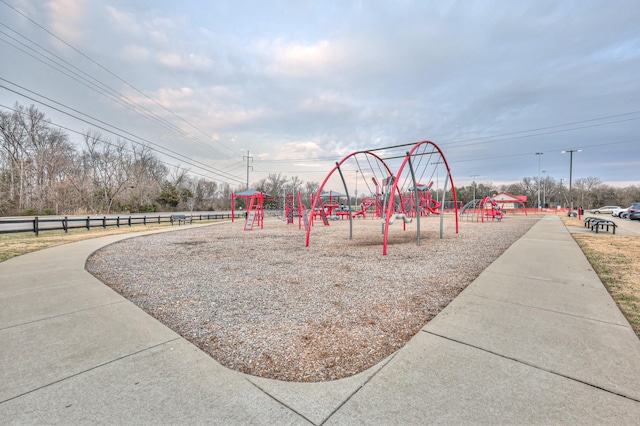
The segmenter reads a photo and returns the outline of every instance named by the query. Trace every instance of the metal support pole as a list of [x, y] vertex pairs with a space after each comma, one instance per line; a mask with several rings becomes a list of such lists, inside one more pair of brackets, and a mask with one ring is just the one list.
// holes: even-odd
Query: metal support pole
[[447, 189], [447, 184], [450, 178], [449, 170], [448, 172], [447, 170], [447, 175], [445, 180], [444, 187], [443, 197], [442, 201], [440, 219], [440, 239], [443, 239], [443, 225], [445, 200], [445, 196]]
[[346, 183], [345, 179], [338, 162], [336, 162], [336, 168], [338, 171], [340, 175], [345, 191], [346, 197], [347, 195], [347, 200], [349, 216], [349, 237], [350, 241], [352, 238], [352, 216], [351, 201]]
[[406, 154], [408, 158], [407, 160], [409, 166], [413, 184], [415, 204], [416, 217], [417, 239], [417, 245], [420, 245], [420, 214], [418, 193], [417, 184], [413, 167], [409, 151]]

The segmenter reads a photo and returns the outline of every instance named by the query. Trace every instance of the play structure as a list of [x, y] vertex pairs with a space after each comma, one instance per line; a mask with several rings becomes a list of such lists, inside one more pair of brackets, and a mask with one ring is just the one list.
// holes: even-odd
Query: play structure
[[[349, 239], [353, 237], [353, 222], [355, 218], [368, 219], [382, 219], [383, 255], [387, 254], [390, 226], [398, 221], [402, 223], [402, 229], [406, 230], [408, 224], [414, 224], [416, 229], [416, 242], [420, 244], [421, 218], [433, 215], [440, 216], [440, 239], [443, 235], [443, 222], [445, 198], [449, 190], [453, 203], [456, 232], [458, 234], [458, 206], [455, 189], [449, 166], [440, 148], [430, 140], [421, 142], [353, 152], [339, 161], [322, 182], [317, 193], [312, 199], [306, 238], [306, 246], [310, 246], [310, 235], [315, 219], [321, 219], [325, 226], [330, 226], [330, 220], [349, 219]], [[325, 191], [325, 187], [334, 187], [340, 185], [345, 192]], [[365, 186], [365, 195], [360, 198], [357, 187], [360, 182]], [[349, 194], [355, 194], [354, 198]]]
[[294, 224], [294, 216], [298, 218], [298, 225], [299, 229], [303, 227], [306, 230], [309, 224], [308, 216], [306, 207], [302, 201], [301, 194], [299, 190], [296, 197], [292, 194], [286, 194], [285, 199], [285, 203], [284, 207], [285, 213], [285, 219], [287, 224]]
[[264, 225], [264, 200], [272, 198], [270, 195], [253, 189], [250, 189], [239, 193], [232, 193], [231, 200], [231, 214], [232, 222], [235, 222], [235, 199], [244, 199], [246, 207], [244, 230], [252, 230], [255, 225], [263, 229]]
[[464, 218], [478, 222], [483, 222], [490, 219], [500, 221], [508, 211], [511, 213], [516, 213], [522, 210], [527, 216], [527, 211], [525, 207], [527, 199], [527, 196], [517, 196], [504, 192], [491, 196], [480, 199], [476, 199], [464, 205], [460, 211], [460, 218]]
[[484, 222], [485, 218], [487, 219], [496, 220], [500, 221], [504, 216], [504, 212], [499, 208], [498, 204], [494, 198], [490, 197], [486, 197], [479, 202], [479, 208], [477, 211], [477, 217], [476, 221], [480, 221]]
[[441, 213], [439, 209], [442, 205], [440, 202], [432, 198], [431, 190], [434, 182], [430, 182], [428, 185], [422, 184], [418, 184], [415, 189], [413, 188], [409, 188], [409, 198], [405, 201], [407, 204], [405, 208], [414, 218], [417, 211], [423, 216], [428, 216], [435, 213], [437, 215]]

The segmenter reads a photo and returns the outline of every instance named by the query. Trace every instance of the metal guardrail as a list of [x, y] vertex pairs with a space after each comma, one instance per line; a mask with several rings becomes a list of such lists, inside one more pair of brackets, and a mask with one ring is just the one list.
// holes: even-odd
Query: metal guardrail
[[[69, 229], [85, 229], [89, 230], [93, 228], [114, 226], [118, 227], [122, 226], [145, 225], [150, 224], [173, 223], [172, 218], [172, 213], [167, 215], [153, 215], [135, 216], [131, 215], [121, 216], [104, 216], [68, 217], [69, 216], [55, 218], [41, 217], [36, 216], [28, 219], [0, 219], [0, 234], [31, 232], [38, 236], [40, 231], [45, 231], [64, 230], [66, 234]], [[212, 213], [210, 214], [203, 214], [185, 215], [186, 220], [190, 223], [197, 221], [230, 219], [232, 215], [229, 213]], [[244, 212], [234, 214], [235, 218], [244, 217]]]

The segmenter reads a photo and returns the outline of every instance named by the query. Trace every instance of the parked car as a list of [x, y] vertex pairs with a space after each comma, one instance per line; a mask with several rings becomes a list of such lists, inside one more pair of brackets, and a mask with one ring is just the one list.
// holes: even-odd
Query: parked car
[[618, 206], [605, 206], [595, 209], [589, 210], [589, 213], [596, 214], [611, 214], [615, 209], [619, 209], [622, 207]]
[[635, 211], [637, 212], [629, 213], [628, 215], [628, 219], [631, 220], [640, 220], [640, 211]]
[[614, 217], [623, 217], [622, 214], [627, 213], [628, 208], [617, 208], [619, 209], [614, 209], [611, 214]]
[[640, 212], [640, 203], [635, 203], [627, 209], [627, 216], [630, 220], [633, 213]]

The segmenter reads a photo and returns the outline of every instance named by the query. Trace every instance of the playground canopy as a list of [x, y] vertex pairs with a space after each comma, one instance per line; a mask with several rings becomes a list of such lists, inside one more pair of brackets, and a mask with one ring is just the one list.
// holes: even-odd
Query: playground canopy
[[348, 195], [339, 192], [337, 191], [328, 191], [321, 194], [320, 193], [320, 197], [325, 198], [340, 198], [345, 197]]
[[249, 189], [247, 190], [242, 192], [236, 193], [233, 194], [234, 198], [246, 198], [244, 199], [250, 198], [256, 195], [257, 194], [262, 194], [266, 200], [266, 198], [272, 198], [272, 196], [266, 193], [253, 189]]

